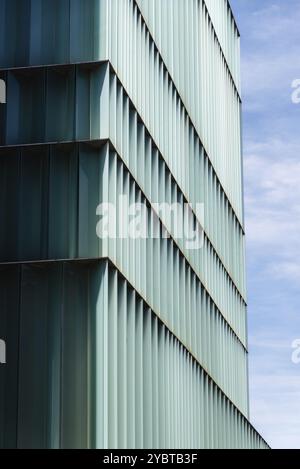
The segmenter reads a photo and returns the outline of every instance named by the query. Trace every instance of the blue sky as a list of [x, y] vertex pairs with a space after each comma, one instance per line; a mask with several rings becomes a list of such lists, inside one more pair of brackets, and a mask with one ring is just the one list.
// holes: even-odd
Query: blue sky
[[300, 78], [300, 0], [230, 0], [242, 35], [242, 62], [244, 146], [245, 206], [246, 213], [249, 322], [250, 370], [250, 392], [251, 420], [273, 448], [300, 448], [300, 366], [292, 363], [292, 342], [300, 337], [300, 105], [292, 104], [292, 81]]

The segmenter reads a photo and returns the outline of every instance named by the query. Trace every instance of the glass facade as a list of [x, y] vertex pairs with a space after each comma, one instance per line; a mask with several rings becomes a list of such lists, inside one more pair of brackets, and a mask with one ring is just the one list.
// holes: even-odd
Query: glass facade
[[[0, 106], [0, 217], [4, 222], [0, 234], [0, 332], [7, 345], [7, 364], [0, 367], [0, 447], [87, 448], [268, 448], [249, 422], [248, 395], [246, 290], [245, 286], [239, 72], [239, 35], [227, 0], [23, 0], [0, 0], [0, 78], [6, 82], [8, 104]], [[118, 205], [121, 194], [133, 204], [143, 204], [148, 224], [155, 222], [159, 235], [154, 239], [100, 239], [96, 233], [98, 204]], [[154, 203], [192, 205], [190, 224], [203, 232], [203, 248], [189, 250], [183, 240], [176, 237], [174, 226], [166, 215], [155, 210]], [[204, 207], [203, 213], [194, 208], [199, 201]]]

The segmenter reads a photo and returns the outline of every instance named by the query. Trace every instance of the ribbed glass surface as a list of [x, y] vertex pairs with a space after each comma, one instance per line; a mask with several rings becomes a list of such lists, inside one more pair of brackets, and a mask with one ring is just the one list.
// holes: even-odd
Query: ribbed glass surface
[[[21, 188], [17, 194], [14, 185], [8, 185], [5, 197], [0, 199], [1, 216], [6, 217], [8, 221], [2, 237], [0, 258], [2, 262], [26, 260], [109, 257], [117, 264], [128, 279], [143, 296], [156, 312], [199, 359], [204, 366], [238, 406], [247, 414], [247, 359], [245, 347], [224, 315], [214, 302], [189, 258], [174, 239], [108, 240], [98, 240], [93, 229], [97, 225], [96, 208], [99, 202], [116, 203], [117, 210], [121, 210], [118, 195], [127, 196], [131, 203], [142, 203], [148, 205], [146, 213], [150, 225], [154, 219], [161, 234], [166, 225], [151, 208], [147, 199], [115, 151], [106, 144], [97, 150], [88, 144], [22, 148], [16, 155], [10, 150], [0, 155], [1, 174], [3, 182], [19, 179]], [[158, 175], [164, 171], [162, 167], [156, 178], [154, 173], [152, 189], [158, 186]], [[209, 265], [204, 256], [201, 260], [209, 272]], [[17, 218], [9, 219], [9, 213], [20, 214]], [[239, 309], [235, 317], [236, 328], [239, 323]], [[10, 236], [15, 226], [17, 230], [16, 237]], [[142, 265], [140, 259], [147, 260]], [[204, 255], [204, 249], [199, 251]]]
[[[268, 447], [248, 421], [247, 333], [240, 128], [239, 67], [239, 35], [226, 0], [88, 0], [0, 0], [0, 76], [7, 84], [7, 104], [0, 107], [0, 218], [5, 221], [0, 232], [0, 333], [7, 344], [8, 364], [0, 368], [0, 447], [193, 448]], [[154, 224], [159, 235], [154, 239], [98, 239], [96, 229], [99, 219], [97, 208], [103, 202], [120, 209], [120, 195], [144, 206], [148, 225]], [[192, 208], [189, 224], [203, 234], [203, 247], [190, 251], [184, 239], [176, 238], [176, 225], [163, 213], [157, 212], [153, 203], [183, 204], [189, 202]]]
[[[243, 244], [236, 246], [238, 230], [231, 232], [229, 208], [221, 197], [218, 204], [219, 188], [210, 171], [209, 162], [201, 148], [192, 141], [190, 146], [194, 150], [192, 167], [184, 168], [188, 173], [190, 189], [187, 196], [183, 193], [141, 119], [114, 73], [110, 71], [105, 63], [93, 66], [53, 67], [46, 69], [31, 69], [24, 80], [23, 71], [9, 72], [7, 79], [10, 91], [7, 109], [7, 123], [3, 131], [5, 144], [13, 145], [34, 142], [39, 143], [56, 141], [84, 140], [105, 138], [110, 140], [145, 194], [152, 203], [165, 202], [170, 204], [190, 201], [196, 209], [196, 202], [203, 202], [204, 214], [194, 213], [195, 223], [202, 224], [206, 230], [203, 249], [191, 251], [186, 249], [184, 240], [177, 240], [178, 244], [222, 311], [229, 322], [245, 344], [246, 339], [245, 322], [245, 310], [243, 277]], [[7, 159], [2, 158], [3, 165], [13, 168], [15, 164], [10, 151]], [[211, 231], [217, 232], [219, 236], [218, 250], [210, 240]], [[39, 110], [35, 120], [28, 121], [27, 116], [33, 114], [33, 107]], [[43, 88], [47, 82], [47, 92], [41, 97], [37, 91], [39, 87]], [[109, 119], [100, 118], [103, 109], [108, 111]], [[224, 226], [224, 233], [219, 233], [217, 229], [218, 225]], [[15, 259], [7, 258], [2, 260], [19, 260], [15, 250]], [[45, 113], [47, 117], [45, 125], [42, 117]], [[225, 261], [219, 251], [224, 251]], [[44, 149], [34, 152], [42, 154]], [[11, 232], [7, 230], [8, 240]], [[97, 206], [95, 200], [93, 210]], [[25, 165], [28, 160], [24, 157]]]
[[[178, 24], [170, 36], [166, 34], [167, 28], [159, 29], [154, 43], [138, 7], [138, 1], [131, 0], [57, 0], [54, 5], [53, 0], [25, 0], [20, 11], [18, 0], [0, 0], [0, 6], [5, 40], [2, 44], [3, 49], [0, 53], [0, 66], [6, 67], [73, 62], [104, 59], [108, 58], [112, 63], [118, 75], [162, 149], [166, 159], [172, 151], [166, 137], [170, 131], [173, 136], [178, 133], [181, 125], [171, 122], [165, 128], [164, 114], [171, 112], [175, 118], [172, 100], [177, 96], [177, 105], [183, 114], [191, 118], [236, 212], [242, 223], [240, 121], [240, 100], [216, 36], [204, 2], [189, 0], [185, 2], [157, 0], [158, 5], [162, 1], [162, 6], [156, 10], [158, 24], [170, 24], [169, 18], [173, 16], [178, 18]], [[15, 20], [16, 10], [23, 22], [20, 28]], [[163, 42], [165, 49], [162, 55], [158, 52]], [[164, 112], [160, 107], [163, 103], [168, 107]], [[5, 47], [4, 43], [9, 43], [12, 51]], [[187, 27], [195, 23], [195, 29]], [[187, 16], [182, 27], [180, 22]], [[151, 19], [150, 13], [145, 19]], [[49, 34], [42, 35], [50, 29]]]
[[[111, 27], [116, 32], [108, 40], [107, 53], [116, 70], [119, 77], [132, 98], [166, 158], [172, 159], [176, 149], [181, 148], [181, 158], [188, 154], [188, 148], [184, 143], [185, 122], [190, 128], [193, 124], [206, 149], [209, 158], [215, 169], [217, 174], [240, 221], [243, 222], [243, 208], [241, 194], [241, 131], [240, 124], [241, 118], [240, 99], [214, 32], [208, 13], [199, 0], [175, 1], [167, 1], [161, 0], [162, 6], [156, 10], [158, 23], [170, 24], [171, 15], [177, 16], [178, 22], [171, 37], [166, 34], [167, 27], [158, 29], [165, 34], [151, 37], [148, 25], [148, 15], [144, 19], [135, 1], [131, 2], [124, 0], [111, 0], [108, 4], [108, 11]], [[163, 118], [171, 112], [174, 120], [168, 122]], [[159, 54], [160, 43], [164, 44], [165, 50]], [[148, 102], [152, 102], [157, 112], [153, 112]], [[181, 146], [176, 145], [174, 137], [179, 139]], [[173, 136], [172, 143], [168, 139], [169, 132]], [[197, 19], [192, 37], [194, 18]]]
[[0, 394], [1, 398], [0, 429], [0, 445], [5, 447], [64, 448], [203, 448], [264, 448], [265, 444], [246, 420], [228, 400], [187, 349], [157, 316], [143, 299], [109, 261], [76, 261], [0, 267], [1, 330], [7, 335], [10, 360], [10, 373], [1, 374]]

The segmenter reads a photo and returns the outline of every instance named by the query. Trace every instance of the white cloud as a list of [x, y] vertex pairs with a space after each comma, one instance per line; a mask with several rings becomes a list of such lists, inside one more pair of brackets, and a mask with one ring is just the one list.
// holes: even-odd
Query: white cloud
[[293, 351], [292, 344], [295, 338], [292, 334], [288, 332], [284, 337], [278, 324], [266, 333], [258, 333], [250, 337], [250, 351], [255, 350], [254, 354], [250, 353], [250, 370], [251, 374], [250, 385], [251, 404], [250, 409], [250, 416], [256, 427], [274, 449], [289, 448], [300, 448], [300, 365], [292, 364], [292, 355]]
[[298, 259], [298, 262], [287, 261], [279, 262], [276, 264], [271, 265], [269, 272], [272, 275], [279, 279], [285, 279], [283, 280], [289, 279], [296, 283], [300, 285], [300, 264]]
[[250, 382], [252, 396], [255, 403], [252, 407], [251, 413], [251, 417], [255, 422], [257, 428], [264, 436], [274, 449], [293, 449], [300, 448], [299, 422], [300, 416], [300, 367], [295, 366], [294, 372], [285, 373], [277, 376], [273, 374], [267, 375], [253, 375]]
[[242, 38], [242, 47], [245, 42], [248, 48], [243, 49], [242, 60], [242, 70], [245, 110], [249, 112], [259, 112], [264, 110], [267, 103], [275, 109], [291, 95], [291, 84], [294, 79], [300, 78], [299, 57], [299, 41], [300, 3], [289, 0], [289, 2], [278, 2], [264, 6], [264, 2], [257, 2], [251, 13], [246, 16], [244, 28], [247, 30]]
[[296, 336], [300, 337], [299, 320], [299, 312], [290, 305], [289, 290], [281, 288], [279, 292], [275, 291], [273, 285], [278, 279], [289, 285], [300, 286], [300, 186], [300, 141], [291, 138], [288, 142], [277, 136], [271, 139], [266, 138], [256, 142], [248, 141], [245, 146], [245, 168], [246, 222], [248, 249], [248, 256], [251, 256], [256, 267], [256, 273], [262, 283], [264, 292], [261, 297], [257, 315], [258, 321], [249, 338], [250, 352], [250, 385], [251, 419], [259, 431], [273, 448], [300, 448], [300, 366], [293, 365], [291, 361], [292, 349], [291, 345]]
[[275, 351], [290, 350], [291, 346], [289, 341], [268, 336], [260, 336], [256, 335], [255, 337], [251, 337], [250, 340], [250, 347], [254, 347], [263, 349], [267, 349], [269, 350], [274, 349]]
[[231, 0], [238, 16], [242, 38], [242, 64], [245, 137], [244, 149], [245, 157], [245, 206], [249, 276], [249, 306], [250, 388], [251, 420], [273, 448], [300, 448], [300, 366], [292, 363], [292, 341], [300, 337], [300, 165], [300, 105], [296, 106], [291, 100], [293, 79], [300, 78], [300, 0]]
[[299, 154], [300, 146], [292, 144], [290, 148], [277, 140], [259, 145], [245, 147], [245, 188], [246, 224], [248, 240], [257, 248], [276, 250], [276, 256], [291, 257], [300, 260], [300, 162], [297, 157], [283, 156], [295, 151], [295, 156]]

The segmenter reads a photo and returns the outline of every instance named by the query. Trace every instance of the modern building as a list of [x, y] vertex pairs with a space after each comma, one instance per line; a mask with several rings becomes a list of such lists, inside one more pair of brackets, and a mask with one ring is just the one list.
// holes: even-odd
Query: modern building
[[[6, 83], [6, 104], [0, 105], [0, 336], [6, 345], [6, 365], [0, 365], [0, 447], [9, 448], [269, 448], [249, 422], [247, 352], [247, 329], [241, 148], [241, 108], [239, 70], [239, 34], [228, 0], [0, 0], [0, 79]], [[119, 196], [144, 207], [145, 220], [156, 225], [158, 237], [99, 237], [100, 204], [108, 203], [124, 215]], [[165, 213], [156, 212], [154, 203], [171, 205], [190, 203], [189, 224], [203, 236], [201, 248], [190, 249], [184, 238], [176, 236], [175, 225]]]

